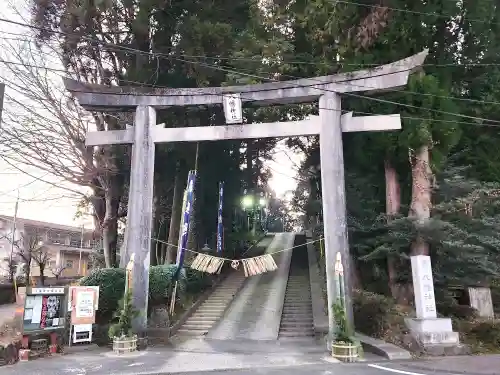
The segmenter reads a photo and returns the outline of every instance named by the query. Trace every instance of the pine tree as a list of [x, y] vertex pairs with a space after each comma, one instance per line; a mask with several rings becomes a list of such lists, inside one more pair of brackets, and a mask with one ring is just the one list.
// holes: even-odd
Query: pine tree
[[134, 308], [132, 300], [132, 295], [131, 290], [127, 290], [124, 294], [123, 299], [119, 303], [119, 307], [114, 316], [118, 321], [110, 327], [109, 332], [109, 336], [112, 340], [115, 337], [131, 337], [133, 334], [132, 325], [133, 319], [139, 316], [139, 312]]

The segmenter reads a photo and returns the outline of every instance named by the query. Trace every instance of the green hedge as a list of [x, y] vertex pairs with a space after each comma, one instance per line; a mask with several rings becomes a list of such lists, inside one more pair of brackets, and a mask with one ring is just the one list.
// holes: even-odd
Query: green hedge
[[192, 295], [201, 292], [212, 286], [213, 276], [206, 273], [191, 269], [192, 268], [186, 268], [186, 293], [187, 293]]
[[117, 268], [103, 268], [94, 270], [88, 275], [79, 280], [79, 284], [83, 286], [100, 286], [99, 295], [99, 305], [98, 316], [102, 315], [107, 316], [113, 314], [117, 307], [118, 302], [123, 296], [125, 285], [125, 270]]
[[[79, 284], [83, 286], [100, 286], [99, 306], [98, 317], [109, 317], [116, 311], [119, 300], [123, 297], [125, 285], [125, 270], [120, 268], [104, 268], [95, 270], [80, 280]], [[150, 267], [149, 280], [149, 306], [153, 306], [167, 302], [170, 296], [173, 277], [176, 269], [176, 265], [160, 265]], [[193, 270], [189, 268], [185, 268], [181, 273], [178, 286], [178, 296], [185, 294], [196, 294], [206, 289], [212, 285], [212, 278], [208, 274]]]

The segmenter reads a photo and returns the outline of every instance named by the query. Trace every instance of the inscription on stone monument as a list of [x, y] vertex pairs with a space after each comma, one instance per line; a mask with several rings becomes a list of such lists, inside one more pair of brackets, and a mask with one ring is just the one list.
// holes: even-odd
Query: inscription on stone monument
[[416, 314], [418, 319], [433, 318], [437, 318], [436, 308], [431, 261], [429, 256], [418, 255], [420, 256], [411, 256], [412, 275], [415, 298]]

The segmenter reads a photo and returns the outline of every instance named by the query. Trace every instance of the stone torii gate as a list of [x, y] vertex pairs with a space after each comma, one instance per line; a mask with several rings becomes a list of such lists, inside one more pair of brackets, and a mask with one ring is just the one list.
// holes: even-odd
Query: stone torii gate
[[[349, 263], [350, 259], [347, 230], [342, 132], [395, 130], [402, 128], [399, 115], [352, 117], [352, 113], [341, 115], [341, 94], [349, 92], [374, 92], [405, 87], [410, 74], [421, 67], [428, 53], [424, 51], [408, 58], [372, 69], [341, 74], [289, 81], [227, 87], [170, 89], [121, 87], [111, 87], [87, 84], [71, 80], [65, 80], [65, 86], [86, 110], [110, 112], [129, 110], [135, 111], [134, 126], [123, 130], [87, 133], [86, 146], [121, 144], [133, 144], [125, 254], [121, 254], [125, 265], [135, 252], [133, 287], [134, 306], [142, 312], [141, 316], [135, 323], [135, 329], [140, 333], [145, 333], [147, 326], [147, 303], [152, 230], [153, 184], [155, 143], [209, 141], [237, 139], [278, 138], [315, 135], [320, 135], [321, 181], [324, 225], [329, 329], [331, 334], [335, 328], [332, 306], [337, 300], [334, 278], [334, 265], [337, 252], [341, 252], [345, 275], [347, 318], [353, 324], [352, 305], [349, 291], [351, 287]], [[221, 105], [227, 94], [239, 94], [243, 103], [248, 102], [259, 105], [312, 102], [319, 99], [319, 115], [306, 120], [283, 122], [205, 127], [164, 128], [156, 123], [156, 110], [174, 106], [188, 106]]]

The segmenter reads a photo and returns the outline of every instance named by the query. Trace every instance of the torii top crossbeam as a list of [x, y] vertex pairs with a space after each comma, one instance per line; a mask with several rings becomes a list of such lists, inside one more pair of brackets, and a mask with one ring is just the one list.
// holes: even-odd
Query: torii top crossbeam
[[428, 49], [420, 53], [398, 61], [371, 69], [333, 75], [287, 81], [272, 82], [260, 84], [222, 87], [192, 88], [147, 88], [125, 87], [110, 87], [83, 83], [69, 79], [64, 79], [66, 89], [74, 95], [83, 107], [90, 110], [107, 111], [115, 111], [119, 108], [132, 110], [139, 105], [146, 105], [158, 108], [173, 106], [208, 105], [221, 104], [223, 100], [222, 94], [240, 93], [242, 102], [251, 102], [257, 104], [286, 104], [316, 101], [327, 89], [338, 93], [349, 92], [378, 92], [389, 89], [396, 89], [405, 86], [410, 74], [421, 67], [428, 53]]

